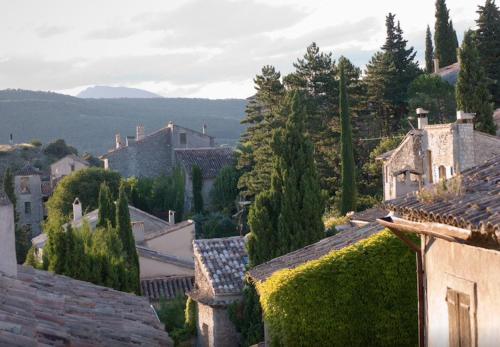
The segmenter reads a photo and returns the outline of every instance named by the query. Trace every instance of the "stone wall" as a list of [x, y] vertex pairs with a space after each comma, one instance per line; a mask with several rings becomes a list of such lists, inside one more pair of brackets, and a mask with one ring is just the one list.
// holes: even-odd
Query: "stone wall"
[[[50, 178], [52, 183], [62, 177], [67, 176], [74, 172], [87, 168], [88, 166], [79, 161], [75, 160], [69, 156], [66, 157], [51, 165], [50, 170]], [[73, 164], [74, 171], [71, 170]]]
[[[214, 143], [213, 138], [209, 136], [193, 130], [175, 125], [168, 125], [172, 130], [173, 128], [171, 145], [172, 144], [173, 148], [194, 148], [213, 147]], [[180, 140], [181, 134], [186, 134], [186, 144], [181, 144]]]
[[[15, 176], [16, 198], [17, 198], [16, 211], [19, 216], [19, 223], [23, 226], [30, 226], [32, 237], [38, 236], [41, 232], [41, 223], [42, 223], [44, 214], [41, 187], [41, 178], [37, 175], [33, 175], [31, 176]], [[28, 180], [29, 193], [23, 193], [21, 190], [21, 181], [26, 179]], [[30, 204], [31, 213], [26, 213], [25, 209], [26, 207], [26, 202]]]
[[197, 347], [204, 347], [215, 346], [214, 341], [214, 317], [213, 308], [207, 305], [197, 302], [197, 310], [198, 314], [197, 321]]
[[[184, 169], [185, 178], [186, 176], [185, 185], [185, 196], [184, 211], [191, 211], [194, 205], [192, 183], [192, 177]], [[205, 209], [212, 207], [211, 195], [211, 191], [215, 182], [215, 178], [203, 178], [202, 195]]]
[[473, 127], [473, 123], [467, 123], [463, 124], [455, 124], [455, 147], [456, 169], [457, 172], [461, 172], [475, 165], [474, 133]]
[[[425, 127], [425, 134], [423, 138], [422, 151], [425, 157], [423, 161], [424, 183], [426, 184], [439, 182], [440, 178], [439, 173], [439, 167], [444, 166], [446, 173], [446, 178], [450, 178], [456, 172], [454, 156], [454, 124], [441, 124]], [[432, 162], [431, 167], [429, 167], [429, 161], [427, 157], [428, 154], [430, 150]], [[432, 174], [432, 182], [429, 178], [429, 174]]]
[[8, 202], [6, 197], [0, 192], [0, 273], [15, 277], [17, 274], [17, 266], [15, 248], [15, 241], [14, 210], [12, 204]]
[[497, 155], [500, 155], [500, 137], [490, 135], [476, 131], [474, 131], [474, 152], [475, 165], [478, 165], [487, 160]]

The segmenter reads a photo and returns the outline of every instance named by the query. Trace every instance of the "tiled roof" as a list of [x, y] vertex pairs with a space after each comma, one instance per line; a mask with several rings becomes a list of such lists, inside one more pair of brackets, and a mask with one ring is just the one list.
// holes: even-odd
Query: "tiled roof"
[[169, 139], [171, 135], [171, 129], [167, 126], [146, 135], [141, 139], [137, 141], [134, 141], [127, 146], [122, 146], [119, 148], [110, 150], [105, 154], [100, 157], [102, 159], [108, 158], [113, 155], [124, 150], [129, 147], [140, 146], [148, 142], [148, 140], [159, 137], [163, 136], [167, 136]]
[[144, 240], [146, 241], [171, 233], [180, 229], [182, 229], [194, 224], [194, 221], [190, 220], [186, 220], [172, 225], [169, 224], [168, 227], [159, 230], [154, 232], [152, 231], [147, 233], [145, 236]]
[[42, 195], [46, 196], [50, 196], [52, 193], [52, 189], [51, 182], [49, 181], [42, 181], [41, 184], [41, 189]]
[[162, 298], [168, 300], [173, 299], [178, 296], [183, 295], [192, 290], [194, 286], [194, 276], [167, 276], [163, 277], [150, 279], [145, 279], [141, 280], [141, 291], [142, 295], [148, 297], [151, 302], [159, 301]]
[[478, 237], [482, 236], [490, 238], [499, 243], [500, 237], [500, 156], [496, 156], [482, 164], [462, 172], [461, 177], [464, 193], [446, 200], [441, 199], [431, 202], [420, 201], [415, 193], [386, 202], [385, 207], [406, 219], [417, 222], [436, 222], [470, 230], [473, 236]]
[[278, 271], [285, 269], [292, 269], [310, 261], [320, 258], [335, 250], [339, 250], [371, 236], [385, 229], [376, 223], [371, 223], [362, 227], [349, 229], [300, 249], [276, 258], [255, 267], [248, 272], [250, 277], [254, 280], [259, 281], [264, 281]]
[[173, 344], [146, 298], [125, 293], [43, 271], [35, 270], [30, 267], [18, 266], [18, 278], [8, 277], [0, 274], [0, 346], [169, 346]]
[[18, 176], [24, 176], [41, 175], [41, 172], [36, 168], [29, 164], [26, 164], [26, 165], [15, 173]]
[[458, 62], [457, 63], [451, 64], [451, 65], [440, 68], [436, 74], [442, 78], [444, 80], [453, 85], [456, 84], [458, 76], [460, 70], [460, 66]]
[[244, 274], [248, 261], [248, 257], [245, 245], [244, 237], [238, 236], [225, 238], [205, 239], [194, 240], [193, 245], [195, 257], [200, 263], [202, 270], [215, 294], [216, 295], [223, 295], [240, 294], [243, 288]]
[[59, 162], [67, 158], [70, 158], [84, 165], [89, 166], [91, 165], [85, 160], [74, 154], [70, 154], [66, 156], [53, 163], [51, 166], [55, 165]]
[[183, 149], [175, 149], [175, 153], [176, 161], [180, 163], [187, 171], [189, 173], [191, 173], [192, 167], [196, 165], [202, 170], [202, 174], [204, 178], [212, 178], [216, 177], [221, 169], [225, 166], [232, 165], [235, 161], [233, 148], [221, 147], [223, 148], [205, 148]]
[[371, 223], [376, 221], [379, 217], [380, 218], [387, 216], [388, 212], [388, 211], [380, 207], [374, 207], [369, 209], [368, 209], [358, 212], [353, 213], [350, 217], [351, 221], [352, 220], [367, 222]]
[[194, 269], [194, 261], [190, 260], [183, 259], [160, 252], [144, 246], [136, 245], [136, 249], [139, 256], [146, 258], [176, 265], [190, 269]]

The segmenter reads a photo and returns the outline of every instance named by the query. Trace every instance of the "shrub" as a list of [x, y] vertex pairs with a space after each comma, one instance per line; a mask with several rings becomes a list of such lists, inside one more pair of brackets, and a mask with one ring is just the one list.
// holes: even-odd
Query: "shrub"
[[456, 176], [448, 180], [443, 179], [438, 183], [428, 187], [424, 187], [420, 189], [417, 196], [419, 200], [423, 202], [428, 204], [441, 201], [446, 201], [456, 197], [462, 196], [464, 193], [464, 189], [461, 176]]
[[310, 262], [291, 270], [280, 271], [263, 283], [257, 284], [265, 319], [268, 324], [272, 346], [417, 346], [417, 300], [415, 266], [415, 256], [405, 245], [388, 231], [384, 231], [365, 240], [339, 251], [335, 251], [317, 260]]

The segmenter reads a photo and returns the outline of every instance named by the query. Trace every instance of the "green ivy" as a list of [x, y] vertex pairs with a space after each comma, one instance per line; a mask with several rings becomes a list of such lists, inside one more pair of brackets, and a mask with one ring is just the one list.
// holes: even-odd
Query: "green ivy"
[[264, 316], [269, 328], [272, 346], [416, 346], [418, 341], [417, 288], [415, 271], [415, 255], [398, 239], [388, 231], [384, 231], [367, 239], [339, 251], [335, 251], [317, 260], [309, 262], [294, 269], [280, 271], [264, 282], [257, 284]]

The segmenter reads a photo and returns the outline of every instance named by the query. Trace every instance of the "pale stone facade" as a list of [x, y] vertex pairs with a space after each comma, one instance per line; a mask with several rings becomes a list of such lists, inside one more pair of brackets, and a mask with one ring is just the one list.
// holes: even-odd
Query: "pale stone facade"
[[50, 179], [52, 187], [54, 187], [60, 179], [71, 174], [72, 173], [90, 167], [89, 163], [75, 155], [68, 155], [54, 163], [50, 167]]
[[41, 225], [44, 219], [44, 214], [43, 199], [40, 173], [31, 167], [25, 167], [15, 174], [15, 188], [17, 201], [16, 204], [16, 211], [19, 217], [19, 224], [26, 229], [31, 231], [31, 237], [41, 234]]

